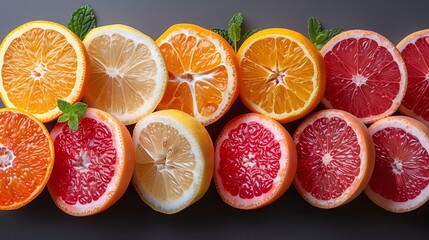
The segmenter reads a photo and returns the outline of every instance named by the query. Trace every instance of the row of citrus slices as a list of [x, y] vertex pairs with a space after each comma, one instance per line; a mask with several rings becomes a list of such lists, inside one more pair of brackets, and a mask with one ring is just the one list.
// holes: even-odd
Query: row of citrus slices
[[[142, 199], [156, 210], [167, 213], [176, 213], [201, 198], [209, 186], [214, 171], [216, 186], [225, 202], [239, 208], [261, 207], [275, 200], [284, 193], [294, 178], [296, 187], [306, 200], [314, 205], [327, 208], [341, 205], [351, 200], [364, 189], [370, 177], [374, 176], [367, 193], [378, 204], [392, 211], [411, 210], [424, 203], [429, 196], [424, 168], [420, 168], [429, 152], [426, 126], [407, 118], [384, 118], [395, 112], [402, 101], [402, 112], [426, 121], [426, 106], [413, 100], [424, 102], [428, 69], [425, 61], [426, 33], [413, 34], [402, 42], [403, 59], [394, 45], [382, 36], [370, 31], [348, 31], [334, 38], [319, 52], [302, 34], [286, 29], [266, 29], [255, 34], [246, 40], [236, 55], [224, 39], [213, 32], [191, 24], [178, 24], [171, 27], [155, 42], [138, 30], [122, 25], [102, 26], [91, 31], [82, 42], [62, 25], [44, 21], [36, 21], [22, 25], [5, 38], [0, 49], [1, 82], [0, 91], [5, 106], [22, 110], [3, 110], [1, 138], [0, 203], [1, 209], [13, 209], [23, 206], [39, 194], [49, 178], [48, 188], [56, 204], [67, 213], [74, 215], [87, 215], [99, 212], [112, 205], [124, 192], [134, 170], [134, 184]], [[83, 98], [90, 106], [85, 116], [79, 120], [79, 130], [74, 132], [64, 124], [57, 124], [48, 136], [42, 123], [56, 119], [61, 113], [56, 104], [59, 98], [73, 103]], [[257, 114], [242, 115], [230, 122], [222, 131], [214, 146], [204, 126], [215, 122], [227, 112], [239, 93], [244, 104]], [[345, 110], [326, 110], [309, 117], [295, 132], [294, 141], [279, 122], [285, 123], [304, 117], [321, 102], [327, 107]], [[385, 201], [407, 203], [408, 207], [385, 207]], [[124, 125], [136, 123], [132, 138]], [[373, 123], [375, 131], [370, 134], [363, 123]], [[409, 97], [405, 94], [408, 79]]]

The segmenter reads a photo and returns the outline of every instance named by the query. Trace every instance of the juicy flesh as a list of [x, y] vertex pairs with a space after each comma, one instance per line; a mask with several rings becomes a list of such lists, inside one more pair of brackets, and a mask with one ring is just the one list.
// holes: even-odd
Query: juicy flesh
[[93, 203], [106, 193], [107, 188], [115, 174], [117, 159], [117, 152], [114, 140], [110, 129], [107, 125], [92, 118], [83, 118], [79, 120], [79, 130], [73, 131], [65, 125], [62, 129], [60, 134], [56, 138], [54, 142], [56, 158], [53, 171], [50, 180], [50, 185], [58, 196], [68, 205], [74, 205], [78, 203], [83, 205]]
[[179, 133], [176, 129], [169, 125], [160, 122], [151, 123], [144, 128], [139, 137], [139, 144], [136, 150], [136, 175], [142, 185], [143, 189], [147, 192], [154, 198], [159, 201], [171, 201], [181, 198], [185, 192], [191, 188], [194, 181], [196, 165], [196, 160], [190, 144], [184, 136]]
[[50, 153], [49, 142], [46, 136], [43, 132], [40, 126], [30, 119], [21, 114], [6, 112], [1, 112], [0, 117], [0, 206], [9, 206], [19, 202], [25, 201], [37, 189], [38, 189], [45, 179], [50, 161], [52, 161]]
[[284, 38], [278, 37], [276, 38], [268, 38], [257, 41], [247, 50], [241, 63], [241, 73], [242, 85], [241, 94], [263, 109], [267, 112], [277, 114], [289, 113], [303, 108], [310, 98], [315, 88], [314, 81], [315, 68], [313, 64], [301, 47], [294, 42]]
[[427, 103], [429, 102], [429, 37], [425, 37], [417, 40], [413, 43], [408, 44], [401, 53], [407, 68], [408, 76], [408, 83], [405, 96], [401, 104], [408, 109], [413, 111], [416, 115], [421, 116], [424, 120], [429, 122], [429, 108]]
[[391, 108], [393, 101], [399, 92], [400, 86], [401, 76], [397, 62], [393, 59], [392, 55], [385, 47], [379, 46], [376, 41], [366, 38], [351, 38], [338, 42], [324, 57], [326, 65], [327, 75], [325, 98], [329, 101], [334, 108], [341, 109], [352, 113], [359, 118], [367, 117], [382, 114]]
[[277, 176], [280, 169], [280, 163], [281, 151], [280, 144], [275, 138], [272, 132], [259, 123], [252, 121], [247, 123], [242, 123], [228, 132], [228, 137], [221, 143], [219, 168], [218, 173], [221, 179], [223, 187], [233, 196], [238, 196], [243, 199], [251, 199], [262, 195], [270, 191], [273, 187], [274, 180]]
[[339, 198], [350, 188], [356, 178], [359, 174], [361, 161], [360, 156], [361, 149], [355, 132], [345, 121], [337, 117], [330, 118], [324, 117], [316, 120], [313, 124], [309, 125], [305, 128], [300, 136], [297, 144], [298, 160], [297, 171], [296, 175], [303, 189], [308, 192], [317, 199], [325, 201]]
[[7, 92], [9, 100], [16, 106], [33, 114], [40, 114], [56, 108], [58, 99], [64, 99], [71, 93], [76, 81], [76, 72], [78, 67], [76, 51], [63, 35], [56, 31], [47, 29], [33, 28], [12, 41], [5, 53], [3, 66], [1, 73], [4, 88]]
[[416, 137], [399, 128], [387, 127], [373, 134], [373, 138], [376, 152], [376, 160], [373, 174], [370, 180], [369, 185], [373, 191], [388, 199], [398, 202], [405, 202], [415, 198], [420, 195], [422, 190], [429, 184], [429, 154]]
[[147, 100], [153, 96], [156, 84], [156, 79], [158, 72], [156, 63], [148, 47], [142, 43], [138, 43], [119, 34], [99, 36], [92, 40], [88, 48], [88, 53], [90, 57], [91, 67], [91, 76], [88, 88], [92, 89], [84, 94], [99, 108], [119, 116], [134, 112], [143, 106]]
[[226, 99], [224, 99], [228, 84], [228, 73], [219, 51], [215, 45], [208, 40], [182, 34], [178, 34], [171, 38], [169, 42], [160, 45], [160, 49], [164, 58], [169, 74], [169, 78], [166, 91], [161, 103], [169, 108], [179, 109], [193, 116], [199, 116], [208, 117], [218, 110]]

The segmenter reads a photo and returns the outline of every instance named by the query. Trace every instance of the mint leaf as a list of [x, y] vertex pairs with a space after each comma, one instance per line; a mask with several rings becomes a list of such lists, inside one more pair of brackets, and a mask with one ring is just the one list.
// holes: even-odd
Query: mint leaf
[[87, 104], [80, 102], [77, 103], [73, 105], [73, 109], [75, 114], [78, 118], [82, 116], [86, 113], [87, 108]]
[[78, 130], [78, 119], [77, 115], [73, 114], [75, 115], [70, 115], [70, 118], [68, 122], [68, 125], [71, 130], [76, 131]]
[[60, 110], [64, 113], [68, 113], [72, 111], [72, 105], [66, 101], [61, 99], [58, 99], [57, 102], [59, 110]]
[[257, 32], [261, 31], [263, 29], [261, 28], [255, 28], [257, 29], [252, 29], [246, 32], [243, 36], [242, 40], [244, 41], [252, 35]]
[[96, 27], [96, 22], [95, 15], [92, 9], [89, 5], [85, 5], [80, 7], [73, 12], [70, 20], [68, 24], [68, 28], [74, 32], [81, 40], [83, 40], [87, 33], [92, 29]]
[[229, 22], [229, 26], [232, 26], [230, 25], [235, 24], [239, 26], [240, 28], [242, 24], [244, 20], [244, 19], [241, 13], [237, 12], [239, 13], [235, 13], [232, 17]]
[[330, 29], [325, 30], [322, 32], [326, 33], [327, 37], [328, 40], [332, 39], [335, 36], [342, 32], [344, 30], [341, 28], [332, 28]]
[[233, 44], [230, 40], [228, 35], [228, 31], [227, 31], [223, 29], [217, 28], [213, 28], [210, 30], [220, 35], [232, 46], [233, 46]]
[[315, 43], [318, 44], [322, 43], [323, 42], [327, 39], [327, 34], [323, 32], [321, 32], [317, 35]]
[[229, 25], [228, 35], [230, 40], [233, 42], [233, 46], [236, 53], [237, 51], [237, 44], [240, 39], [241, 35], [241, 26], [238, 25], [234, 23], [233, 23]]
[[308, 20], [307, 25], [308, 35], [310, 40], [314, 43], [316, 42], [316, 39], [318, 35], [321, 31], [321, 24], [319, 20], [314, 17], [310, 17]]
[[64, 114], [60, 116], [57, 121], [58, 122], [60, 123], [68, 121], [70, 119], [70, 115], [68, 114]]

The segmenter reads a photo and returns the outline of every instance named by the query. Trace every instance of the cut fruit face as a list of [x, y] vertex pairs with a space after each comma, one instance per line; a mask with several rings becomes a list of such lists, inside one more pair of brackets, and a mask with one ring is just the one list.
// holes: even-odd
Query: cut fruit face
[[128, 26], [116, 24], [96, 28], [90, 31], [83, 41], [87, 50], [91, 64], [91, 77], [88, 86], [88, 90], [85, 92], [84, 99], [89, 105], [110, 113], [115, 116], [126, 125], [135, 123], [143, 116], [154, 111], [156, 107], [161, 100], [165, 90], [167, 81], [167, 71], [165, 65], [158, 47], [152, 39], [139, 31]]
[[404, 61], [394, 45], [389, 40], [377, 33], [363, 30], [352, 30], [341, 33], [333, 38], [325, 45], [321, 51], [325, 61], [327, 71], [326, 88], [325, 94], [322, 102], [325, 107], [330, 108], [340, 109], [351, 113], [360, 119], [363, 123], [370, 123], [392, 114], [397, 110], [405, 94], [407, 83], [407, 73]]
[[238, 71], [235, 53], [231, 46], [219, 35], [211, 31], [192, 24], [176, 24], [171, 27], [162, 34], [156, 41], [159, 46], [167, 67], [169, 78], [167, 88], [164, 96], [158, 108], [161, 109], [176, 109], [181, 110], [197, 118], [204, 126], [214, 122], [224, 115], [238, 96]]
[[86, 216], [95, 214], [105, 210], [115, 203], [123, 194], [130, 183], [134, 167], [134, 151], [131, 136], [125, 126], [118, 120], [109, 114], [100, 110], [88, 108], [86, 113], [79, 121], [79, 129], [75, 131], [71, 130], [66, 123], [57, 123], [51, 132], [51, 136], [54, 142], [56, 156], [54, 169], [48, 184], [48, 188], [52, 198], [57, 206], [66, 213], [76, 216]]
[[371, 138], [367, 129], [356, 117], [346, 112], [339, 110], [330, 109], [317, 112], [306, 119], [297, 129], [294, 135], [298, 156], [297, 172], [294, 183], [298, 191], [305, 200], [314, 206], [321, 208], [334, 208], [342, 205], [350, 201], [362, 192], [368, 182], [374, 167], [374, 147]]
[[262, 115], [253, 113], [238, 116], [229, 122], [221, 132], [216, 142], [215, 155], [215, 175], [214, 179], [218, 191], [223, 200], [228, 204], [236, 208], [243, 209], [253, 209], [265, 206], [273, 202], [283, 195], [292, 182], [296, 169], [296, 150], [292, 139], [288, 132], [276, 121]]
[[406, 66], [408, 74], [408, 83], [406, 93], [399, 109], [400, 112], [408, 116], [418, 119], [426, 125], [429, 126], [429, 104], [428, 106], [429, 98], [429, 30], [423, 30], [411, 34], [402, 40], [397, 46], [398, 50], [400, 51]]
[[41, 122], [31, 115], [18, 110], [4, 108], [0, 110], [0, 206], [0, 210], [12, 210], [20, 208], [24, 206], [30, 202], [40, 194], [44, 188], [51, 174], [54, 163], [54, 147], [48, 131]]
[[88, 72], [86, 51], [80, 39], [66, 27], [57, 23], [45, 21], [33, 21], [22, 25], [14, 30], [6, 36], [1, 45], [0, 50], [0, 92], [2, 100], [6, 107], [21, 109], [26, 112], [30, 113], [43, 122], [48, 122], [58, 117], [61, 113], [57, 106], [57, 100], [62, 99], [73, 104], [82, 98], [87, 82]]
[[307, 114], [315, 108], [319, 103], [325, 90], [325, 67], [322, 57], [316, 47], [304, 36], [297, 32], [287, 29], [273, 28], [271, 29], [265, 29], [254, 34], [245, 41], [240, 48], [237, 54], [240, 66], [241, 82], [240, 96], [244, 104], [251, 110], [272, 118], [281, 122], [289, 122], [297, 119]]
[[197, 120], [191, 116], [178, 110], [163, 110], [151, 114], [143, 118], [136, 124], [133, 135], [134, 144], [136, 151], [136, 166], [133, 179], [134, 185], [142, 200], [155, 210], [164, 213], [171, 214], [179, 212], [192, 204], [201, 198], [207, 190], [210, 184], [213, 172], [213, 144], [209, 134], [202, 124]]
[[427, 167], [429, 164], [429, 129], [422, 123], [414, 119], [403, 116], [394, 116], [377, 121], [369, 127], [374, 143], [376, 152], [375, 168], [368, 185], [365, 190], [366, 195], [375, 203], [379, 206], [387, 210], [394, 212], [407, 212], [415, 209], [424, 204], [429, 198], [429, 171]]

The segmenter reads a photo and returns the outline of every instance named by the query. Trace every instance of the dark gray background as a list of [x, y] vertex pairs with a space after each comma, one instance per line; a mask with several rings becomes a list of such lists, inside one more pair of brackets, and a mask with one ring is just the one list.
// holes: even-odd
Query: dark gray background
[[[403, 214], [394, 214], [386, 211], [375, 205], [363, 194], [345, 206], [330, 210], [317, 209], [304, 201], [292, 186], [278, 201], [264, 208], [250, 211], [237, 210], [223, 203], [212, 184], [206, 195], [198, 202], [180, 213], [173, 215], [165, 215], [153, 211], [142, 202], [133, 187], [129, 187], [126, 193], [113, 207], [102, 213], [92, 217], [78, 218], [66, 215], [55, 206], [46, 190], [31, 203], [19, 210], [0, 212], [0, 239], [131, 239], [271, 239], [275, 237], [283, 239], [309, 239], [313, 238], [326, 239], [429, 239], [429, 208], [427, 204], [412, 212]], [[194, 23], [207, 28], [226, 26], [233, 13], [240, 12], [245, 16], [245, 29], [260, 27], [286, 27], [306, 34], [306, 22], [309, 16], [314, 16], [320, 19], [325, 26], [349, 29], [368, 29], [381, 33], [396, 44], [409, 33], [429, 27], [429, 1], [377, 1], [371, 0], [341, 1], [268, 0], [237, 1], [218, 0], [206, 1], [177, 1], [173, 0], [141, 1], [134, 0], [98, 1], [54, 1], [42, 0], [34, 1], [2, 0], [0, 10], [0, 41], [4, 38], [9, 31], [30, 20], [43, 19], [67, 24], [73, 10], [82, 5], [89, 3], [95, 9], [98, 26], [109, 24], [122, 23], [135, 27], [155, 39], [171, 25], [182, 22]], [[238, 99], [229, 113], [223, 119], [207, 127], [215, 140], [222, 126], [233, 117], [248, 111]], [[299, 121], [283, 125], [292, 133]]]

